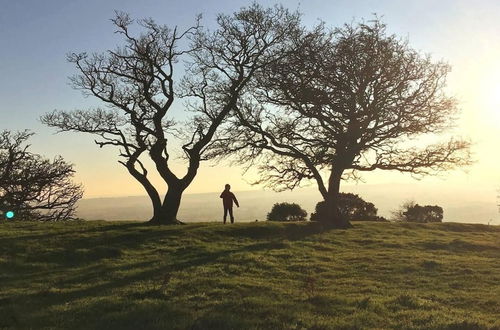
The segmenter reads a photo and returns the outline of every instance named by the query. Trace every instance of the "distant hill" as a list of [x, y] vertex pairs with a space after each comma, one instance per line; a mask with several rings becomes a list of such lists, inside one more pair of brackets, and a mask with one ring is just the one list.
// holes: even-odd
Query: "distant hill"
[[[458, 187], [443, 189], [440, 185], [406, 184], [383, 184], [377, 185], [361, 184], [359, 185], [345, 185], [343, 191], [356, 193], [366, 200], [374, 203], [379, 210], [380, 215], [390, 217], [391, 212], [399, 207], [404, 201], [413, 200], [420, 204], [441, 205], [444, 209], [444, 221], [483, 223], [493, 220], [492, 223], [500, 224], [500, 218], [496, 205], [495, 190], [483, 187]], [[235, 210], [236, 221], [264, 221], [273, 204], [279, 202], [295, 202], [300, 204], [309, 214], [314, 211], [315, 204], [321, 199], [319, 192], [312, 188], [304, 188], [291, 192], [276, 193], [271, 191], [234, 191], [242, 207]], [[89, 220], [147, 220], [151, 215], [151, 205], [147, 196], [132, 196], [126, 197], [92, 198], [80, 200], [77, 216]], [[222, 209], [218, 191], [214, 193], [184, 194], [178, 218], [187, 222], [212, 221], [221, 221]]]

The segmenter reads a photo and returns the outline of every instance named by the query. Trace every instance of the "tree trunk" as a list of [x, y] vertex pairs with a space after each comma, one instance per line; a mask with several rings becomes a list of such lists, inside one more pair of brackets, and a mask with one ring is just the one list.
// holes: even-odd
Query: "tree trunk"
[[181, 187], [174, 186], [170, 186], [166, 194], [162, 204], [158, 209], [154, 209], [154, 214], [149, 223], [159, 225], [163, 225], [178, 224], [182, 223], [177, 219], [177, 214], [179, 209], [183, 191]]
[[328, 194], [325, 199], [326, 207], [326, 211], [321, 221], [330, 225], [336, 228], [349, 228], [353, 226], [350, 223], [340, 212], [338, 205], [340, 185], [343, 169], [334, 166], [329, 179]]

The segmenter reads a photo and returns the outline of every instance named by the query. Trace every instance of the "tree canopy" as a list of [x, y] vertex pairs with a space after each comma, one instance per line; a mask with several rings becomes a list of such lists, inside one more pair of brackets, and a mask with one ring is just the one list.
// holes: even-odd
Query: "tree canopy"
[[443, 211], [442, 207], [435, 205], [434, 206], [430, 205], [424, 205], [422, 206], [418, 204], [413, 204], [415, 205], [410, 205], [407, 209], [403, 211], [404, 218], [403, 219], [404, 221], [425, 223], [432, 222], [442, 222], [443, 216]]
[[278, 203], [274, 204], [271, 211], [267, 215], [267, 220], [272, 221], [305, 221], [307, 216], [307, 212], [301, 208], [299, 204], [293, 203], [288, 203], [284, 202], [282, 203]]
[[[351, 193], [339, 193], [338, 207], [342, 216], [349, 221], [385, 221], [384, 218], [377, 215], [378, 210], [373, 203], [365, 201], [358, 195]], [[316, 205], [315, 212], [311, 214], [311, 221], [321, 221], [327, 211], [326, 205], [326, 201], [321, 201]]]
[[51, 160], [29, 151], [30, 146], [26, 141], [34, 134], [28, 131], [14, 132], [5, 130], [0, 133], [0, 211], [7, 217], [22, 220], [59, 221], [74, 218], [77, 202], [83, 195], [82, 186], [72, 182], [74, 171], [73, 166], [65, 161], [59, 156]]
[[452, 126], [457, 113], [456, 100], [445, 93], [446, 79], [451, 67], [446, 63], [434, 60], [429, 56], [411, 48], [408, 41], [387, 33], [385, 24], [376, 19], [370, 22], [348, 25], [329, 31], [323, 23], [311, 30], [302, 30], [300, 35], [293, 39], [295, 50], [259, 74], [257, 82], [238, 105], [230, 125], [225, 128], [226, 141], [214, 147], [214, 154], [224, 157], [236, 154], [236, 162], [259, 167], [260, 179], [255, 181], [277, 190], [291, 189], [314, 179], [328, 207], [323, 220], [338, 227], [348, 227], [349, 223], [338, 210], [340, 179], [358, 178], [363, 171], [384, 170], [395, 170], [419, 177], [470, 164], [469, 142], [454, 136], [442, 142], [431, 143], [425, 142], [435, 140]]
[[[235, 107], [243, 91], [258, 73], [267, 70], [268, 65], [283, 56], [289, 37], [298, 27], [299, 15], [279, 6], [266, 9], [255, 3], [230, 15], [217, 15], [217, 28], [213, 31], [203, 30], [198, 21], [189, 28], [182, 30], [159, 24], [150, 19], [135, 21], [143, 31], [137, 35], [132, 32], [134, 21], [128, 14], [118, 13], [113, 20], [117, 33], [123, 37], [123, 46], [99, 54], [75, 53], [68, 55], [68, 60], [75, 65], [78, 72], [71, 80], [74, 87], [99, 100], [105, 107], [86, 110], [66, 111], [55, 111], [42, 117], [42, 122], [61, 131], [69, 131], [89, 133], [97, 136], [96, 144], [101, 147], [109, 146], [119, 148], [120, 162], [144, 188], [151, 200], [153, 208], [151, 222], [162, 224], [178, 223], [176, 218], [183, 192], [191, 183], [197, 174], [201, 161], [211, 157], [206, 151], [216, 137], [218, 128]], [[174, 102], [178, 98], [185, 98], [184, 109], [193, 114], [186, 123], [179, 123], [172, 111]], [[163, 197], [150, 180], [148, 162], [153, 162], [153, 170], [157, 172], [169, 188]], [[173, 156], [183, 156], [187, 170], [183, 173], [176, 173], [172, 168]], [[179, 69], [179, 62], [187, 64], [185, 78], [179, 79], [175, 74]]]

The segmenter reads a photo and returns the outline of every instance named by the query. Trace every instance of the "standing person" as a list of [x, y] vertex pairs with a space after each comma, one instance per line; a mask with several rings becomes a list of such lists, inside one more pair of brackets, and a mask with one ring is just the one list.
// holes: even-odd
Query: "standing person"
[[226, 223], [227, 213], [229, 212], [231, 223], [234, 223], [233, 208], [233, 200], [237, 207], [239, 207], [239, 204], [235, 196], [231, 191], [230, 193], [230, 188], [231, 188], [229, 184], [226, 184], [224, 190], [219, 197], [223, 199], [224, 215], [223, 221], [224, 225]]

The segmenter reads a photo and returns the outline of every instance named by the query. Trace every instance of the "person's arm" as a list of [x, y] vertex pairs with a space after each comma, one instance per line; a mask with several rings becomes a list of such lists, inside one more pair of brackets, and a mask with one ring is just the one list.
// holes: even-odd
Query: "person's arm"
[[224, 192], [222, 192], [220, 196], [220, 198], [223, 198]]
[[232, 194], [233, 199], [237, 207], [239, 207], [239, 203], [234, 194]]

